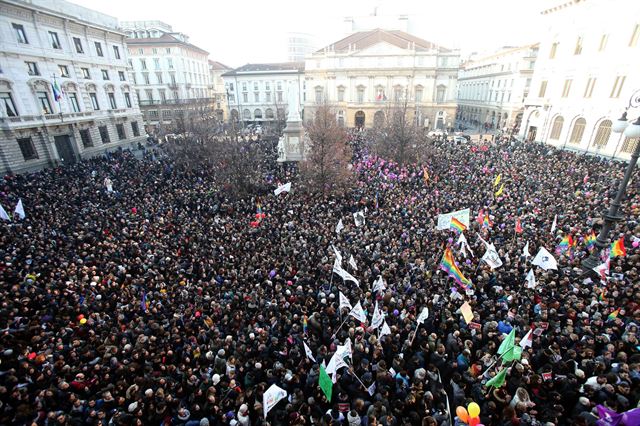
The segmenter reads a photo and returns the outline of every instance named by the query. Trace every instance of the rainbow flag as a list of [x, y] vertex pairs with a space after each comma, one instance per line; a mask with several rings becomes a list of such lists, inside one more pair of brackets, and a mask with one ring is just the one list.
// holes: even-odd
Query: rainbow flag
[[574, 245], [575, 244], [571, 235], [566, 235], [561, 241], [558, 246], [557, 248], [557, 252], [560, 253], [564, 252], [571, 249]]
[[303, 332], [306, 336], [307, 332], [308, 323], [307, 320], [307, 315], [304, 315], [303, 320]]
[[620, 310], [620, 308], [617, 308], [616, 310], [612, 312], [608, 315], [608, 319], [606, 320], [614, 320], [618, 317]]
[[482, 227], [486, 227], [488, 228], [492, 226], [493, 225], [490, 219], [488, 214], [485, 214], [483, 220]]
[[599, 301], [603, 301], [607, 300], [605, 298], [606, 292], [606, 288], [603, 288], [603, 289], [598, 298]]
[[592, 250], [595, 246], [596, 240], [596, 236], [594, 232], [592, 230], [591, 234], [585, 237], [586, 246], [588, 250]]
[[146, 312], [148, 308], [148, 304], [146, 300], [146, 293], [143, 291], [141, 298], [141, 305], [140, 305], [143, 312]]
[[442, 259], [440, 265], [440, 269], [448, 273], [449, 276], [453, 277], [456, 282], [462, 287], [466, 289], [471, 286], [471, 281], [464, 276], [456, 264], [452, 253], [450, 249], [446, 248]]
[[457, 232], [457, 233], [461, 233], [466, 230], [466, 226], [456, 218], [452, 216], [450, 224], [450, 228]]
[[619, 256], [623, 257], [626, 256], [626, 250], [624, 244], [624, 240], [622, 237], [617, 240], [611, 244], [610, 255], [611, 259]]

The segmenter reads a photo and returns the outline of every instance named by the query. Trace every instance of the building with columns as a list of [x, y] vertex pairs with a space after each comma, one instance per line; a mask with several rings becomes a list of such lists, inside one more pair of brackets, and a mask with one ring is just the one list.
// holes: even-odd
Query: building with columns
[[245, 124], [273, 124], [284, 121], [288, 112], [287, 102], [290, 85], [297, 85], [297, 94], [301, 112], [305, 101], [304, 92], [305, 87], [304, 70], [304, 62], [285, 62], [283, 63], [248, 64], [222, 74], [228, 96], [229, 118]]
[[[640, 36], [640, 3], [633, 0], [621, 0], [614, 3], [606, 0], [565, 0], [555, 2], [555, 6], [541, 11], [546, 25], [540, 33], [542, 37], [530, 91], [526, 101], [520, 137], [530, 141], [544, 142], [560, 148], [605, 156], [612, 156], [628, 159], [637, 141], [612, 132], [612, 124], [628, 106], [632, 94], [640, 95]], [[637, 106], [629, 108], [629, 119], [638, 117], [640, 110]]]
[[[184, 131], [184, 120], [204, 114], [208, 116], [216, 113], [216, 106], [211, 93], [211, 79], [208, 58], [208, 52], [190, 43], [187, 35], [173, 31], [171, 26], [161, 21], [127, 21], [120, 24], [121, 30], [127, 35], [126, 39], [132, 72], [132, 78], [146, 126], [149, 131], [157, 131], [161, 133]], [[216, 114], [224, 114], [221, 110]]]
[[117, 19], [65, 1], [52, 2], [44, 0], [0, 0], [0, 172], [24, 172], [58, 164], [72, 164], [80, 158], [89, 157], [122, 147], [130, 147], [143, 140], [142, 118], [132, 84], [129, 80], [125, 35], [117, 30]]
[[492, 54], [473, 57], [461, 66], [458, 78], [458, 90], [457, 99], [458, 109], [456, 122], [468, 128], [477, 127], [487, 129], [513, 130], [519, 129], [524, 109], [524, 99], [528, 96], [539, 46], [534, 44], [529, 46], [505, 48]]
[[416, 124], [429, 129], [437, 128], [444, 129], [453, 126], [456, 110], [457, 79], [460, 60], [459, 52], [439, 46], [400, 30], [385, 30], [379, 28], [354, 33], [308, 56], [305, 62], [306, 100], [305, 105], [305, 122], [316, 104], [327, 102], [337, 110], [338, 121], [349, 127], [371, 127], [384, 121], [388, 108], [395, 103], [402, 102], [413, 113]]

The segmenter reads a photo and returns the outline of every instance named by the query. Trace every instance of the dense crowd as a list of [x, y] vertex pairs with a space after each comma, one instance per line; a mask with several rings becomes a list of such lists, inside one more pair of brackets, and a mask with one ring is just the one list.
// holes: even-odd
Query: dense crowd
[[[581, 261], [589, 252], [584, 237], [600, 229], [602, 211], [611, 203], [625, 164], [553, 150], [546, 146], [503, 141], [485, 148], [436, 142], [427, 162], [402, 167], [372, 154], [365, 133], [353, 134], [355, 190], [327, 198], [303, 186], [294, 168], [276, 164], [274, 144], [263, 143], [265, 157], [253, 196], [238, 198], [218, 182], [215, 169], [190, 169], [177, 166], [166, 156], [148, 155], [140, 161], [127, 152], [27, 175], [7, 176], [0, 182], [0, 203], [9, 211], [21, 198], [27, 217], [0, 224], [0, 329], [0, 424], [31, 425], [350, 425], [462, 425], [455, 407], [478, 403], [482, 425], [592, 425], [598, 420], [597, 404], [621, 414], [638, 406], [640, 374], [638, 331], [640, 312], [639, 247], [640, 183], [634, 174], [613, 239], [623, 237], [628, 252], [611, 260], [608, 280], [582, 274]], [[471, 223], [465, 234], [475, 255], [464, 258], [454, 232], [436, 229], [438, 215], [470, 207]], [[319, 385], [320, 370], [347, 341], [352, 346], [337, 374], [329, 402]], [[535, 331], [520, 360], [506, 363], [498, 359], [497, 349], [513, 329], [517, 345], [529, 330]], [[438, 267], [446, 247], [450, 248], [461, 271], [473, 283], [467, 292]], [[533, 256], [541, 246], [555, 254], [558, 270], [534, 268], [522, 249], [527, 243]], [[288, 393], [264, 417], [263, 395], [273, 383]], [[494, 269], [480, 260], [486, 248], [478, 236], [495, 245], [504, 265]], [[367, 312], [366, 324], [339, 306], [340, 292]], [[391, 333], [382, 337], [370, 324], [377, 302]], [[331, 273], [337, 255], [331, 245], [344, 257], [342, 267], [358, 279], [359, 285]], [[569, 233], [577, 243], [570, 252], [555, 253], [556, 246]], [[503, 368], [508, 372], [503, 386], [485, 386]], [[473, 310], [473, 322], [467, 323], [459, 309], [465, 301]], [[292, 191], [274, 196], [274, 188], [292, 181]], [[496, 197], [495, 178], [499, 173], [505, 186], [501, 195]], [[535, 272], [535, 288], [524, 285], [530, 268]], [[480, 210], [489, 216], [490, 226], [475, 221]], [[387, 286], [383, 291], [371, 291], [380, 275]], [[364, 225], [355, 226], [353, 213], [363, 211]], [[417, 317], [427, 306], [429, 317], [418, 326]], [[517, 219], [524, 232], [514, 232]], [[358, 270], [346, 261], [352, 255]], [[315, 360], [305, 354], [304, 341]], [[340, 219], [345, 229], [335, 232]]]

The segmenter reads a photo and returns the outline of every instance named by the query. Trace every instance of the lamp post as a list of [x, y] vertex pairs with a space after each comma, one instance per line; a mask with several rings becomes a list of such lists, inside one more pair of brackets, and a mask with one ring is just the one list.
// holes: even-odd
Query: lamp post
[[[619, 213], [621, 202], [626, 192], [626, 188], [635, 169], [638, 158], [640, 155], [640, 142], [637, 142], [625, 172], [624, 177], [620, 184], [615, 198], [611, 204], [607, 213], [604, 214], [604, 223], [596, 240], [595, 245], [596, 247], [588, 258], [583, 261], [582, 264], [585, 273], [589, 273], [601, 263], [600, 252], [605, 248], [609, 246], [609, 233], [615, 223], [623, 218]], [[616, 133], [623, 133], [625, 137], [632, 138], [640, 138], [640, 116], [630, 125], [627, 118], [627, 111], [631, 108], [640, 107], [640, 89], [632, 94], [627, 107], [621, 118], [616, 121], [612, 127], [612, 131]]]

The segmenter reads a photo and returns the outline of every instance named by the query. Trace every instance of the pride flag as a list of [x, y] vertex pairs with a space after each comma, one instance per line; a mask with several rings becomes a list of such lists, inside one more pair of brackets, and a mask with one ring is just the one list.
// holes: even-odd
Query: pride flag
[[558, 253], [562, 253], [567, 251], [571, 249], [575, 244], [571, 235], [566, 235], [561, 241], [557, 247], [557, 251]]
[[489, 228], [490, 227], [493, 225], [490, 219], [488, 214], [485, 214], [483, 220], [482, 226], [485, 227]]
[[611, 259], [619, 256], [623, 257], [626, 256], [626, 250], [624, 244], [624, 240], [622, 237], [617, 240], [611, 244], [610, 255]]
[[596, 240], [596, 236], [594, 232], [592, 230], [591, 234], [585, 237], [586, 246], [588, 250], [592, 250], [595, 246]]
[[307, 332], [308, 323], [307, 320], [307, 315], [304, 315], [303, 320], [303, 332], [306, 336]]
[[608, 320], [614, 320], [618, 317], [620, 310], [620, 308], [617, 308], [615, 311], [611, 312], [608, 316]]
[[464, 276], [456, 264], [452, 253], [450, 249], [446, 248], [442, 259], [440, 265], [440, 269], [446, 272], [449, 276], [453, 277], [455, 281], [465, 289], [471, 286], [471, 281]]
[[466, 226], [456, 218], [452, 216], [450, 224], [450, 228], [457, 232], [457, 233], [461, 233], [466, 230]]

